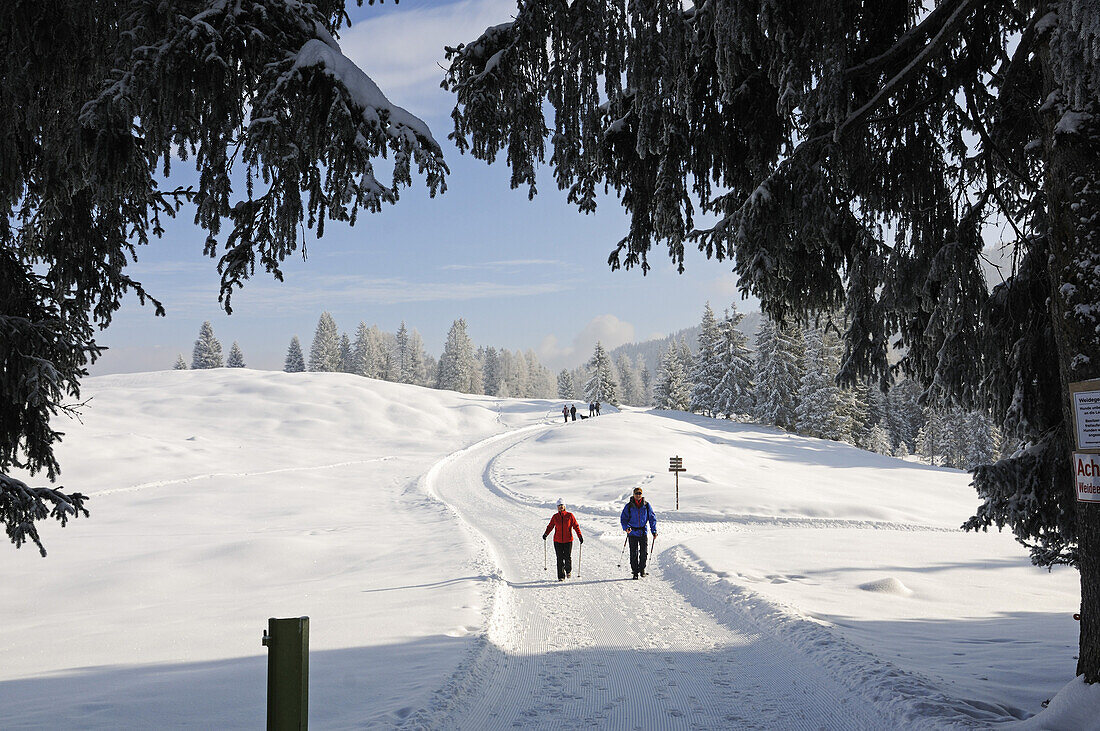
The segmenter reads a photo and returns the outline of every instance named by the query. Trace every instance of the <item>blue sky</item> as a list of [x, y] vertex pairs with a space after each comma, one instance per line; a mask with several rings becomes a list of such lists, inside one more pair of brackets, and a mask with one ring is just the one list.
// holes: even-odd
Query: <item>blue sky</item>
[[[226, 316], [217, 303], [218, 283], [215, 261], [202, 257], [203, 232], [192, 225], [189, 209], [167, 227], [166, 235], [141, 251], [131, 273], [168, 307], [167, 318], [155, 318], [151, 308], [128, 302], [99, 341], [111, 348], [92, 370], [92, 374], [169, 369], [180, 352], [188, 359], [201, 322], [210, 319], [226, 351], [234, 340], [239, 341], [249, 367], [280, 368], [291, 336], [298, 335], [307, 349], [321, 311], [330, 310], [341, 330], [353, 333], [360, 320], [394, 332], [403, 320], [420, 332], [429, 351], [438, 355], [453, 319], [464, 317], [475, 344], [535, 351], [550, 368], [572, 367], [588, 357], [597, 338], [608, 346], [655, 337], [698, 322], [706, 300], [719, 311], [737, 297], [729, 264], [707, 261], [700, 253], [689, 254], [686, 273], [678, 276], [663, 249], [652, 251], [652, 271], [644, 278], [639, 270], [611, 272], [605, 259], [627, 228], [626, 218], [614, 197], [603, 199], [596, 214], [584, 216], [565, 203], [547, 168], [540, 172], [539, 196], [528, 202], [526, 191], [508, 189], [509, 170], [502, 160], [491, 166], [459, 154], [447, 138], [454, 98], [439, 88], [444, 46], [474, 39], [488, 26], [509, 20], [515, 0], [404, 1], [349, 9], [355, 24], [339, 38], [343, 51], [377, 82], [390, 100], [424, 119], [442, 146], [451, 171], [446, 194], [430, 200], [422, 184], [403, 191], [401, 201], [377, 214], [362, 214], [354, 227], [329, 223], [323, 239], [308, 241], [308, 260], [298, 256], [286, 261], [283, 284], [260, 272], [234, 298], [234, 315]], [[172, 182], [186, 178], [185, 163], [178, 164]], [[756, 309], [755, 303], [737, 301], [741, 311]]]

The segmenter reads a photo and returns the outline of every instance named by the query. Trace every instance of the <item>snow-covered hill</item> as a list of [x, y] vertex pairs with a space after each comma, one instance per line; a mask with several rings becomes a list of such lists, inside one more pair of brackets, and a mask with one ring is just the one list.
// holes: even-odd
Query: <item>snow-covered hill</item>
[[[28, 550], [1, 550], [0, 727], [11, 728], [263, 727], [267, 655], [259, 640], [269, 616], [311, 616], [311, 723], [316, 727], [648, 727], [986, 725], [1029, 715], [1073, 677], [1079, 587], [1076, 572], [1035, 570], [1010, 536], [956, 531], [977, 502], [964, 473], [908, 463], [770, 429], [671, 412], [625, 411], [563, 425], [559, 403], [469, 396], [334, 374], [299, 374], [223, 369], [88, 378], [84, 424], [70, 424], [60, 453], [66, 487], [90, 494], [91, 519], [44, 529], [48, 559]], [[640, 582], [622, 581], [619, 510], [634, 486], [643, 486], [659, 517], [653, 575]], [[540, 537], [556, 498], [564, 497], [588, 537], [576, 577], [563, 585], [547, 580]], [[678, 512], [667, 458], [684, 458]]]

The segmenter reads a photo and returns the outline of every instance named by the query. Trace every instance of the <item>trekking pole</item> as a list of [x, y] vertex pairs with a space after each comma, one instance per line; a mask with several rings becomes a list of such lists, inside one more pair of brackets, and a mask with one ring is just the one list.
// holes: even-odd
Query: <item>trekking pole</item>
[[544, 544], [544, 573], [547, 569], [547, 546], [545, 537], [543, 538]]
[[618, 566], [620, 569], [622, 566], [622, 560], [625, 553], [625, 549], [627, 544], [628, 536], [624, 537], [624, 541], [623, 548], [621, 552], [620, 559]]
[[578, 544], [578, 561], [577, 566], [578, 576], [577, 578], [579, 579], [581, 575], [581, 558], [583, 550], [583, 543]]
[[653, 534], [652, 539], [653, 539], [651, 543], [650, 550], [650, 558], [652, 557], [655, 547], [655, 540], [657, 536]]

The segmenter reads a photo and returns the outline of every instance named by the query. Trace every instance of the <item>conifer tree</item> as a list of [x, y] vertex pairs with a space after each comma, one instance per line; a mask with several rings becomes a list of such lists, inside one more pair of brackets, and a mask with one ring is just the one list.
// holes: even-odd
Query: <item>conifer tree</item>
[[225, 365], [230, 368], [242, 368], [246, 367], [242, 352], [237, 342], [235, 340], [232, 345]]
[[765, 316], [757, 332], [755, 374], [756, 418], [763, 423], [775, 425], [794, 432], [797, 422], [797, 408], [799, 404], [799, 392], [803, 373], [802, 362], [804, 349], [802, 332], [799, 328], [786, 326]]
[[601, 342], [597, 341], [592, 356], [586, 365], [590, 375], [585, 387], [585, 398], [591, 402], [599, 402], [614, 405], [618, 405], [618, 386], [616, 382], [611, 361]]
[[211, 322], [206, 320], [200, 328], [199, 336], [194, 344], [191, 369], [206, 369], [219, 368], [223, 366], [222, 348], [220, 342], [215, 338]]
[[352, 373], [356, 372], [356, 367], [351, 342], [349, 336], [344, 332], [340, 338], [338, 351], [339, 367], [339, 372]]
[[181, 352], [178, 357], [173, 367], [174, 370], [184, 370], [188, 369], [188, 367]]
[[557, 382], [557, 395], [559, 399], [572, 400], [576, 400], [576, 392], [575, 383], [569, 370], [564, 369], [558, 373]]
[[917, 434], [924, 424], [924, 412], [919, 403], [921, 388], [914, 379], [904, 378], [891, 388], [887, 395], [886, 408], [886, 421], [895, 446], [901, 443], [905, 443], [905, 453], [910, 454], [920, 451], [917, 447]]
[[713, 311], [708, 300], [705, 306], [698, 337], [698, 354], [692, 371], [691, 410], [709, 415], [720, 413], [718, 387], [725, 374], [725, 364], [722, 360], [722, 352], [724, 340]]
[[620, 401], [631, 406], [642, 406], [646, 404], [644, 388], [640, 375], [634, 365], [625, 353], [621, 353], [616, 360], [616, 368], [618, 372], [618, 382], [621, 388]]
[[653, 376], [641, 354], [639, 354], [636, 359], [637, 369], [641, 379], [643, 388], [643, 392], [641, 401], [639, 405], [648, 405], [653, 403]]
[[309, 359], [309, 371], [314, 372], [338, 372], [340, 368], [339, 336], [336, 324], [331, 314], [325, 310], [320, 317], [316, 328]]
[[395, 344], [393, 356], [394, 374], [394, 380], [399, 383], [411, 384], [418, 381], [417, 367], [413, 363], [414, 357], [412, 351], [412, 345], [410, 336], [404, 320], [402, 320], [400, 327], [395, 337]]
[[684, 373], [684, 361], [681, 353], [675, 345], [670, 344], [661, 362], [661, 368], [655, 387], [654, 399], [656, 407], [660, 409], [688, 411], [691, 405], [691, 390]]
[[475, 348], [467, 333], [467, 326], [465, 320], [461, 318], [454, 322], [448, 334], [444, 349], [439, 361], [437, 388], [473, 394], [482, 393], [483, 387], [480, 369], [475, 356]]
[[867, 431], [863, 447], [868, 450], [884, 455], [891, 455], [893, 452], [890, 442], [890, 436], [885, 429], [879, 422], [871, 426]]
[[809, 436], [840, 441], [850, 434], [850, 424], [840, 412], [841, 393], [835, 382], [835, 352], [826, 332], [819, 328], [811, 328], [805, 334], [805, 353], [803, 361], [803, 373], [799, 393], [799, 403], [796, 411], [798, 432]]
[[744, 316], [737, 311], [735, 303], [724, 313], [723, 319], [717, 326], [719, 338], [718, 358], [720, 378], [716, 385], [714, 406], [716, 414], [725, 414], [729, 419], [735, 414], [752, 414], [755, 405], [754, 400], [755, 385], [753, 381], [754, 362], [748, 347], [746, 336], [740, 331], [739, 326]]
[[304, 372], [306, 368], [303, 354], [298, 336], [293, 336], [290, 342], [284, 364], [284, 371], [289, 373], [300, 372]]
[[422, 338], [416, 329], [410, 332], [408, 351], [408, 364], [409, 382], [417, 385], [426, 386], [435, 382], [434, 362], [430, 363], [424, 350]]

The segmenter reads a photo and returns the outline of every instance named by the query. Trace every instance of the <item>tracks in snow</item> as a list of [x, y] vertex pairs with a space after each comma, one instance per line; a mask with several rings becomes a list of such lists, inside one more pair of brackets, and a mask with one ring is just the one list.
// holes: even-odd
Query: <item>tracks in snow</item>
[[651, 577], [630, 581], [628, 569], [617, 569], [623, 539], [616, 519], [576, 510], [585, 537], [579, 568], [574, 547], [574, 578], [563, 583], [553, 580], [552, 549], [544, 571], [540, 536], [551, 511], [509, 499], [493, 481], [492, 461], [499, 453], [551, 427], [541, 425], [494, 436], [441, 460], [424, 476], [424, 489], [453, 508], [481, 548], [477, 561], [482, 572], [496, 577], [491, 613], [483, 640], [467, 664], [437, 696], [432, 708], [410, 719], [414, 725], [485, 729], [523, 727], [553, 728], [678, 729], [728, 727], [839, 728], [880, 728], [894, 725], [894, 719], [817, 667], [810, 658], [748, 619], [742, 625], [718, 622], [713, 615], [692, 605], [663, 577], [660, 565], [651, 565]]

